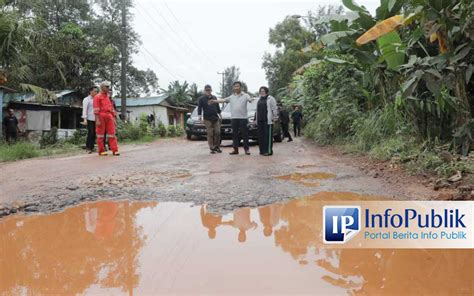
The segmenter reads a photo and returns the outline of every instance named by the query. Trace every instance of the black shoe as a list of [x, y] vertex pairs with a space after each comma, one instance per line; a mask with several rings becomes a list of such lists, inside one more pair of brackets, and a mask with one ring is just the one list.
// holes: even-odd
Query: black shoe
[[216, 151], [211, 149], [210, 152], [212, 154], [216, 154]]
[[245, 150], [245, 154], [247, 155], [251, 155], [250, 151], [249, 150]]
[[233, 155], [238, 155], [239, 153], [238, 148], [234, 148], [234, 151], [228, 154]]
[[222, 153], [222, 151], [219, 147], [215, 147], [215, 149], [214, 150], [218, 153]]
[[292, 142], [293, 140], [294, 139], [289, 139], [288, 142]]

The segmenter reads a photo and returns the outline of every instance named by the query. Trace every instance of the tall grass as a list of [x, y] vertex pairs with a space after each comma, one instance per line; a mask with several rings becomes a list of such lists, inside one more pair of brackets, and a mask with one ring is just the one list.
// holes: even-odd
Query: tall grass
[[0, 144], [0, 162], [12, 161], [24, 159], [32, 158], [40, 156], [39, 148], [34, 145], [30, 143], [24, 142], [18, 142], [18, 143], [11, 145], [4, 144]]

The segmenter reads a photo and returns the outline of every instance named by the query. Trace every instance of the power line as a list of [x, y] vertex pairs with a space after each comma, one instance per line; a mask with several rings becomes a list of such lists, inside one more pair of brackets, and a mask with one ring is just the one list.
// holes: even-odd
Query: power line
[[[187, 80], [179, 74], [175, 74], [160, 62], [151, 52], [144, 47], [141, 48], [159, 65], [171, 76], [175, 79], [177, 80], [181, 79], [183, 80]], [[141, 50], [140, 52], [143, 54], [143, 53]]]
[[197, 60], [201, 61], [201, 59], [200, 59], [202, 54], [192, 51], [191, 50], [192, 47], [188, 47], [188, 43], [187, 45], [186, 42], [175, 29], [165, 16], [158, 10], [152, 5], [151, 7], [166, 24], [170, 29], [173, 33], [174, 31], [176, 37], [181, 41], [182, 41], [185, 46], [185, 48], [192, 56], [193, 54], [196, 59], [196, 57], [198, 58]]
[[[143, 18], [148, 25], [159, 35], [166, 35], [163, 33], [167, 31], [162, 27], [162, 25], [155, 21], [155, 20], [146, 10], [141, 4], [137, 2], [137, 3], [150, 20], [159, 27], [162, 31], [162, 33], [155, 30], [155, 26], [154, 26], [147, 21], [146, 18]], [[196, 58], [195, 53], [191, 52], [189, 46], [188, 48], [186, 44], [184, 44], [184, 48], [177, 40], [170, 37], [171, 40], [181, 49], [191, 55], [194, 55], [194, 59], [198, 61], [201, 61], [200, 57]], [[201, 69], [197, 68], [193, 63], [189, 63], [195, 68], [195, 70], [201, 71]], [[175, 32], [168, 22], [167, 23], [169, 27]], [[180, 51], [173, 50], [175, 53]], [[173, 34], [168, 36], [173, 36], [174, 38]], [[183, 40], [180, 37], [181, 41]]]
[[189, 33], [187, 31], [185, 28], [176, 16], [172, 10], [168, 5], [166, 1], [163, 2], [165, 6], [175, 20], [182, 29], [182, 30], [186, 35], [194, 46], [200, 51], [206, 59], [216, 66], [218, 65], [207, 55], [205, 51], [200, 48]]
[[[156, 22], [154, 18], [149, 14], [145, 8], [138, 3], [137, 3], [150, 20], [160, 28], [162, 32], [160, 32], [156, 31], [154, 26], [148, 22], [146, 18], [143, 18], [152, 29], [159, 35], [165, 35], [166, 30], [164, 29], [160, 23]], [[171, 40], [179, 47], [181, 47], [181, 44], [176, 41], [176, 40], [170, 37], [173, 35], [169, 35]]]

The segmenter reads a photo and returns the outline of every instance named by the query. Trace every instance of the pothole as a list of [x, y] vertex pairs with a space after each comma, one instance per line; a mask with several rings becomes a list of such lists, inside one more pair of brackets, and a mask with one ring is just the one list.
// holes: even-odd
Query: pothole
[[301, 165], [297, 165], [296, 168], [304, 169], [307, 168], [314, 168], [319, 166], [315, 164], [303, 164]]
[[322, 172], [314, 172], [312, 173], [296, 173], [285, 175], [277, 176], [273, 177], [276, 179], [288, 181], [292, 181], [307, 187], [316, 187], [320, 186], [320, 183], [315, 181], [316, 180], [322, 180], [333, 179], [337, 176], [334, 174]]
[[164, 172], [151, 171], [129, 172], [109, 175], [92, 178], [84, 182], [83, 185], [89, 188], [104, 187], [111, 186], [121, 188], [146, 187], [154, 187], [171, 181], [174, 179], [182, 179], [190, 177], [191, 173], [185, 170], [179, 170], [177, 171], [162, 171]]

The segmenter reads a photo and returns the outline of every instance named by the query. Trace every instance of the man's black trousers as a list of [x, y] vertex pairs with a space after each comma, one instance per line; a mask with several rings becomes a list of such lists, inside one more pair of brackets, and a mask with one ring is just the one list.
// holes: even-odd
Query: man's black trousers
[[96, 130], [95, 121], [93, 121], [87, 120], [87, 129], [86, 148], [89, 150], [93, 150], [96, 139]]
[[289, 123], [281, 123], [282, 130], [283, 134], [283, 138], [289, 137], [287, 138], [290, 140], [292, 140], [291, 134], [289, 132]]
[[301, 136], [301, 122], [295, 122], [293, 123], [294, 127], [294, 131], [295, 137], [300, 136]]
[[247, 125], [248, 121], [247, 119], [231, 119], [232, 130], [233, 136], [233, 146], [234, 148], [238, 148], [240, 143], [240, 137], [242, 137], [243, 141], [244, 148], [246, 151], [249, 150], [249, 140], [248, 129]]

